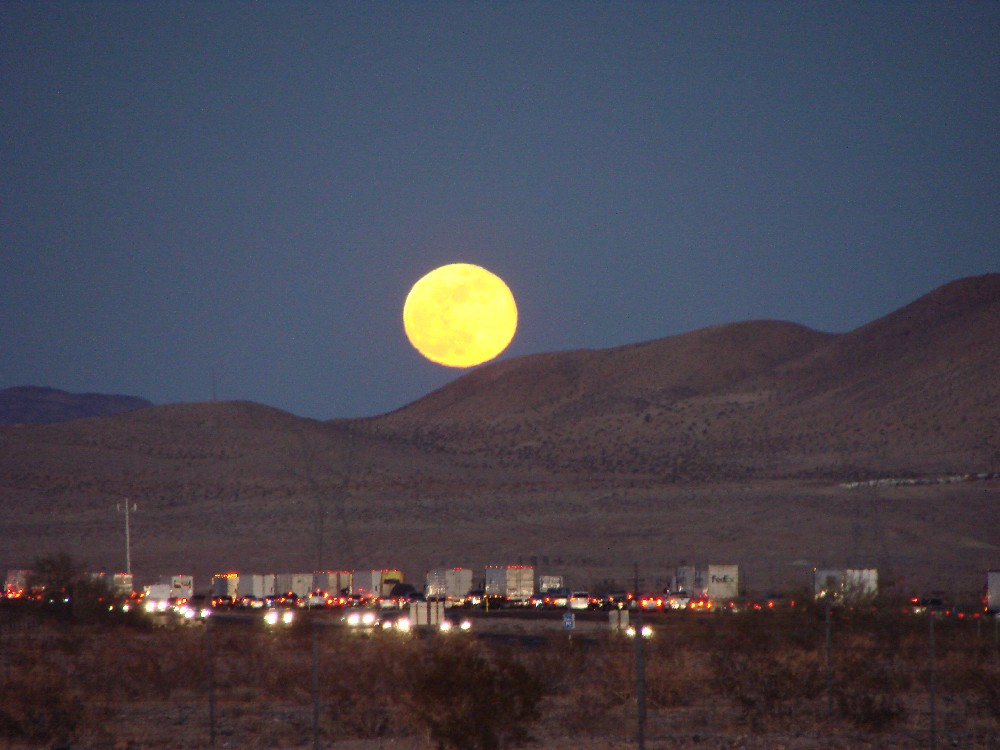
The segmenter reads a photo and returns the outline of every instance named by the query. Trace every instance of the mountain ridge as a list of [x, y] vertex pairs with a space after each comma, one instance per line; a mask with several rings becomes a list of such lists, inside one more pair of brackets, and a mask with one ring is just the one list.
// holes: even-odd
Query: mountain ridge
[[590, 581], [627, 576], [635, 560], [649, 567], [651, 580], [681, 560], [741, 562], [760, 585], [802, 584], [803, 563], [875, 565], [911, 581], [968, 587], [979, 570], [1000, 565], [1000, 481], [850, 490], [843, 485], [876, 478], [948, 476], [1000, 471], [1000, 329], [1000, 273], [956, 281], [854, 331], [831, 335], [779, 320], [734, 323], [612, 349], [532, 355], [488, 364], [394, 412], [361, 419], [310, 420], [250, 402], [174, 404], [61, 423], [0, 425], [0, 514], [6, 526], [0, 565], [23, 567], [45, 547], [113, 561], [122, 546], [114, 505], [124, 497], [137, 499], [141, 510], [132, 518], [135, 566], [147, 574], [189, 570], [203, 576], [220, 569], [279, 570], [400, 566], [405, 568], [538, 562]]
[[109, 416], [152, 406], [152, 402], [140, 397], [114, 394], [80, 393], [71, 393], [54, 388], [38, 386], [15, 386], [0, 390], [0, 424], [37, 423], [54, 423], [83, 418]]

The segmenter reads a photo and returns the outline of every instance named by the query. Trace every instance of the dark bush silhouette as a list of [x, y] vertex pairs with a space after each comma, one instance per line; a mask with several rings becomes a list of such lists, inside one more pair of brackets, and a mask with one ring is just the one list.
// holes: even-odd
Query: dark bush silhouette
[[34, 743], [65, 742], [71, 739], [79, 726], [84, 722], [84, 704], [77, 695], [66, 687], [56, 674], [48, 670], [34, 670], [30, 672], [23, 672], [0, 681], [0, 737]]
[[410, 702], [414, 722], [424, 727], [439, 749], [452, 748], [456, 750], [497, 750], [526, 742], [531, 724], [539, 718], [538, 705], [542, 697], [541, 682], [523, 665], [506, 653], [490, 656], [474, 643], [434, 643], [410, 677]]

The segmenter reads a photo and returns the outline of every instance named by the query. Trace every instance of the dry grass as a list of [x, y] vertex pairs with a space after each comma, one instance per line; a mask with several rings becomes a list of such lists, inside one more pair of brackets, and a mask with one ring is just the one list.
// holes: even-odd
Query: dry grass
[[[210, 685], [215, 699], [215, 733], [218, 746], [253, 748], [303, 748], [313, 741], [313, 637], [319, 666], [319, 726], [324, 747], [367, 749], [496, 748], [528, 745], [550, 748], [634, 747], [636, 726], [635, 644], [600, 630], [572, 640], [554, 636], [526, 647], [517, 640], [398, 637], [384, 632], [366, 636], [333, 627], [302, 626], [279, 632], [238, 624], [154, 630], [138, 625], [79, 625], [7, 618], [0, 630], [0, 746], [10, 750], [64, 743], [83, 748], [197, 748], [208, 744]], [[832, 693], [828, 695], [823, 623], [815, 614], [738, 615], [668, 616], [654, 621], [658, 634], [644, 646], [648, 747], [767, 748], [924, 747], [929, 740], [929, 664], [926, 622], [894, 618], [839, 617], [833, 630]], [[935, 666], [937, 738], [942, 746], [995, 747], [1000, 740], [1000, 653], [992, 640], [967, 623], [942, 622], [937, 629]]]

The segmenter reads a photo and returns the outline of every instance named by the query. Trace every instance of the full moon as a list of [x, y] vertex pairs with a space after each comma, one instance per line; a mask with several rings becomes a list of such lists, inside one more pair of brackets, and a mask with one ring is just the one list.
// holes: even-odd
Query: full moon
[[483, 268], [471, 264], [457, 263], [439, 267], [417, 280], [407, 296], [403, 310], [404, 328], [409, 341], [427, 359], [442, 365], [459, 368], [471, 367], [495, 358], [507, 347], [513, 338], [517, 327], [517, 309], [513, 295], [502, 279]]

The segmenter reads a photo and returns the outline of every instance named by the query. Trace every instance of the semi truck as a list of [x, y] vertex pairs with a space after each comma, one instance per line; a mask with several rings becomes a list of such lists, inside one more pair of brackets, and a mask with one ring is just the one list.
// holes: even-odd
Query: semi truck
[[472, 587], [472, 569], [458, 567], [447, 569], [432, 569], [427, 572], [425, 594], [428, 599], [438, 599], [445, 602], [447, 607], [463, 603], [466, 596]]
[[188, 575], [171, 576], [170, 582], [163, 581], [145, 586], [143, 591], [146, 601], [160, 601], [164, 602], [190, 599], [193, 593], [193, 578]]
[[210, 589], [211, 598], [216, 599], [227, 598], [233, 601], [237, 600], [239, 588], [239, 575], [235, 572], [228, 572], [213, 575]]
[[445, 619], [445, 601], [439, 601], [414, 602], [409, 605], [409, 618], [411, 626], [420, 627], [430, 627], [439, 628], [441, 624]]
[[115, 573], [112, 577], [112, 582], [111, 586], [112, 592], [115, 596], [128, 596], [132, 594], [134, 590], [134, 579], [132, 573]]
[[838, 604], [856, 604], [874, 599], [878, 593], [878, 569], [870, 568], [825, 569], [815, 568], [814, 573], [814, 598], [819, 601], [827, 601]]
[[552, 591], [558, 591], [565, 587], [563, 575], [539, 575], [538, 582], [538, 593], [543, 594]]
[[313, 577], [313, 573], [280, 573], [275, 576], [275, 594], [280, 594], [294, 593], [296, 597], [306, 597], [312, 589]]
[[517, 605], [526, 605], [534, 593], [534, 568], [530, 566], [494, 566], [485, 568], [484, 593], [487, 599], [501, 600], [507, 603]]
[[239, 582], [238, 591], [240, 597], [253, 597], [257, 599], [264, 599], [268, 597], [273, 596], [277, 593], [276, 584], [276, 577], [272, 574], [245, 574], [240, 576]]
[[707, 566], [706, 581], [706, 594], [710, 601], [714, 602], [731, 601], [737, 598], [740, 592], [740, 566], [736, 564], [711, 564]]
[[5, 583], [4, 595], [8, 598], [19, 598], [23, 596], [27, 593], [28, 583], [32, 571], [25, 569], [11, 569], [7, 571]]
[[351, 592], [353, 574], [349, 571], [318, 571], [313, 574], [313, 578], [312, 589], [320, 591], [334, 596]]
[[386, 569], [374, 570], [354, 571], [351, 590], [352, 595], [368, 598], [388, 597], [395, 585], [404, 582], [403, 573], [397, 569]]
[[194, 593], [193, 576], [185, 574], [175, 575], [171, 577], [171, 597], [177, 599], [190, 599]]
[[159, 583], [146, 586], [144, 590], [144, 597], [147, 602], [167, 602], [171, 596], [171, 587], [169, 583]]

